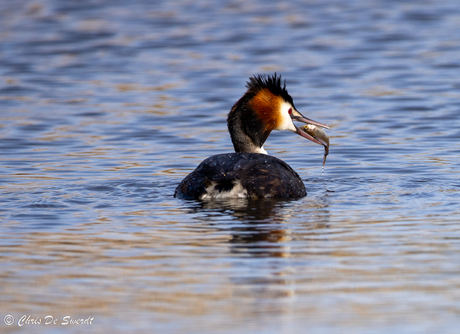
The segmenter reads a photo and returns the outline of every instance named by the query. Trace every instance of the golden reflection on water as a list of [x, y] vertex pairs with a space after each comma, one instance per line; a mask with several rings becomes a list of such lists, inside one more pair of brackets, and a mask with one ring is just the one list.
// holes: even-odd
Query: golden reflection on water
[[118, 91], [122, 92], [129, 91], [161, 91], [168, 90], [174, 88], [175, 88], [179, 85], [175, 84], [167, 84], [156, 86], [143, 86], [137, 83], [125, 83], [121, 84], [117, 84], [115, 87]]
[[[122, 213], [128, 218], [123, 224], [111, 218], [107, 211], [101, 210], [99, 218], [92, 223], [82, 224], [51, 232], [32, 232], [23, 235], [20, 243], [11, 242], [0, 246], [0, 261], [3, 296], [10, 306], [8, 312], [14, 314], [60, 315], [65, 314], [111, 318], [128, 323], [140, 320], [132, 314], [148, 314], [156, 319], [191, 319], [198, 316], [208, 320], [202, 326], [210, 331], [214, 325], [212, 318], [235, 322], [244, 321], [258, 322], [271, 316], [307, 319], [311, 323], [322, 322], [352, 326], [363, 321], [361, 317], [399, 321], [401, 309], [392, 310], [391, 298], [408, 293], [437, 296], [451, 300], [455, 297], [435, 280], [418, 281], [417, 277], [428, 270], [434, 278], [440, 269], [435, 260], [450, 250], [448, 245], [422, 238], [417, 245], [404, 236], [416, 227], [416, 223], [400, 224], [400, 231], [386, 240], [375, 236], [380, 232], [386, 234], [387, 221], [346, 221], [330, 226], [327, 201], [312, 199], [304, 202], [253, 201], [238, 200], [185, 203], [180, 209], [173, 203], [163, 202], [160, 209], [126, 211]], [[407, 301], [402, 304], [414, 311], [405, 321], [416, 321], [428, 313], [426, 307]], [[299, 210], [303, 210], [303, 219], [293, 223]], [[451, 281], [460, 287], [460, 280], [452, 276]], [[161, 214], [164, 219], [150, 218]], [[398, 258], [390, 251], [394, 248]], [[366, 303], [371, 297], [373, 304]]]

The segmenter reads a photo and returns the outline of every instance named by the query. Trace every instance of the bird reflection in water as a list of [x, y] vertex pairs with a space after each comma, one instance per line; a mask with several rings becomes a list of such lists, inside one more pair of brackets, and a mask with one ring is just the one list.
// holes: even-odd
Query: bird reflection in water
[[[306, 230], [327, 228], [329, 222], [328, 203], [327, 196], [302, 201], [303, 210], [307, 213], [300, 229], [301, 234], [294, 234], [285, 221], [285, 217], [291, 217], [296, 209], [298, 200], [288, 200], [266, 199], [255, 200], [239, 199], [214, 200], [197, 202], [191, 200], [189, 209], [196, 213], [201, 211], [211, 220], [210, 224], [223, 229], [230, 229], [232, 236], [229, 241], [232, 245], [231, 252], [245, 253], [254, 257], [287, 257], [291, 255], [289, 243], [294, 239], [301, 238]], [[215, 215], [231, 215], [235, 220], [235, 224], [222, 226]]]

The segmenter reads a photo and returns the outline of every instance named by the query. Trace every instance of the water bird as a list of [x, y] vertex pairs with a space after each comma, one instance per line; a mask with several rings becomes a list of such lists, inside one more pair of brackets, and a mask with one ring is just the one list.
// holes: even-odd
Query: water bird
[[301, 122], [316, 127], [331, 129], [325, 124], [319, 123], [304, 116], [295, 108], [293, 100], [286, 89], [286, 80], [282, 86], [280, 75], [256, 75], [250, 78], [246, 85], [247, 91], [234, 105], [228, 115], [227, 123], [235, 153], [230, 153], [214, 155], [201, 162], [196, 169], [183, 179], [176, 189], [174, 196], [183, 199], [201, 199], [246, 198], [252, 199], [269, 198], [300, 198], [306, 196], [306, 188], [298, 174], [285, 162], [275, 157], [268, 155], [263, 146], [271, 131], [275, 130], [284, 131], [291, 131], [318, 144], [326, 146], [323, 139], [327, 139], [327, 149], [329, 144], [328, 138], [317, 138], [305, 127], [297, 127], [293, 121]]

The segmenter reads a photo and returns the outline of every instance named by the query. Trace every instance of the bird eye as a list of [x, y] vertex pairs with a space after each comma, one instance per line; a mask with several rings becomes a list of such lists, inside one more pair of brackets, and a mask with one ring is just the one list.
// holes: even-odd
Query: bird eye
[[288, 113], [291, 114], [292, 114], [292, 108], [289, 108]]

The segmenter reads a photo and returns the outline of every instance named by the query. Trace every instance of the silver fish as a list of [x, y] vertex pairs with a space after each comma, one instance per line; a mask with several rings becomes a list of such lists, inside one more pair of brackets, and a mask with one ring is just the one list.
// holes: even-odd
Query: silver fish
[[317, 140], [324, 146], [325, 150], [323, 161], [323, 167], [325, 164], [327, 155], [329, 154], [329, 138], [324, 130], [321, 128], [311, 124], [308, 124], [304, 126], [303, 125], [302, 129], [311, 136]]

